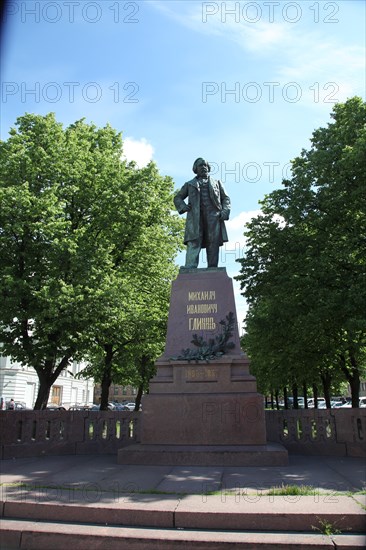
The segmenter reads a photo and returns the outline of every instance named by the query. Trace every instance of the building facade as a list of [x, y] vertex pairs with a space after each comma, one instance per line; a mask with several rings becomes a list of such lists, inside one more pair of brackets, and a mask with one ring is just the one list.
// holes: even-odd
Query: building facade
[[[33, 408], [35, 403], [38, 391], [39, 383], [37, 374], [33, 367], [24, 366], [8, 357], [0, 356], [0, 395], [6, 402], [13, 398], [15, 402], [24, 403], [27, 408]], [[86, 366], [85, 363], [75, 361], [70, 364], [67, 370], [63, 371], [55, 382], [51, 389], [49, 400], [48, 404], [63, 406], [68, 409], [71, 406], [77, 404], [85, 404], [89, 405], [93, 404], [94, 388], [94, 381], [91, 379], [87, 380], [74, 378]]]
[[[109, 402], [115, 402], [122, 403], [131, 402], [135, 402], [136, 397], [137, 393], [137, 389], [129, 385], [128, 386], [124, 386], [113, 384], [110, 385], [109, 392]], [[94, 389], [94, 403], [99, 404], [101, 396], [101, 384], [95, 384]]]

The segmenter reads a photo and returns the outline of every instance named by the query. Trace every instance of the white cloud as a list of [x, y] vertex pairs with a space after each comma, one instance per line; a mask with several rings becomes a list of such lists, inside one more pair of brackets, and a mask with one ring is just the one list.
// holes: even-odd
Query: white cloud
[[[277, 10], [275, 20], [269, 20], [268, 9], [263, 11], [263, 17], [254, 23], [250, 21], [255, 14], [242, 15], [246, 3], [234, 2], [217, 3], [187, 2], [174, 2], [174, 9], [169, 7], [169, 3], [158, 0], [152, 0], [151, 5], [175, 21], [198, 33], [214, 36], [221, 40], [234, 42], [243, 50], [249, 54], [262, 57], [272, 56], [272, 74], [268, 74], [267, 80], [273, 80], [274, 84], [283, 86], [293, 82], [298, 86], [299, 97], [308, 104], [318, 105], [324, 103], [327, 108], [338, 101], [345, 101], [350, 95], [363, 95], [365, 64], [364, 49], [362, 45], [341, 41], [322, 26], [316, 25], [309, 18], [310, 11], [303, 10], [303, 16], [297, 25], [279, 17], [281, 10]], [[287, 98], [287, 87], [283, 92], [285, 100], [296, 101], [292, 96], [296, 90], [293, 85]]]
[[229, 239], [228, 247], [234, 248], [234, 246], [240, 248], [241, 254], [242, 257], [242, 252], [246, 244], [246, 239], [243, 234], [245, 224], [249, 222], [253, 218], [261, 215], [261, 210], [253, 210], [249, 211], [243, 211], [225, 223], [228, 231]]
[[[274, 47], [283, 41], [288, 27], [281, 22], [258, 21], [253, 26], [252, 15], [245, 18], [242, 14], [243, 6], [238, 2], [226, 2], [221, 5], [213, 2], [211, 8], [208, 3], [196, 2], [175, 2], [171, 8], [166, 1], [156, 0], [150, 0], [150, 5], [171, 19], [196, 32], [236, 42], [240, 46], [248, 50], [261, 52], [263, 48]], [[227, 16], [223, 15], [227, 10]]]
[[[246, 223], [250, 222], [254, 218], [263, 215], [262, 211], [258, 209], [259, 210], [243, 211], [225, 223], [229, 236], [229, 242], [224, 244], [221, 248], [220, 254], [221, 254], [219, 264], [227, 268], [228, 275], [233, 279], [233, 286], [237, 312], [237, 316], [241, 335], [244, 330], [244, 320], [248, 311], [248, 304], [243, 296], [240, 286], [240, 282], [235, 280], [235, 276], [239, 275], [240, 269], [240, 265], [237, 260], [245, 257], [245, 250], [247, 243], [247, 238], [243, 235]], [[282, 227], [284, 223], [282, 216], [275, 215], [272, 220], [276, 222]]]
[[152, 160], [154, 152], [153, 146], [144, 138], [138, 140], [128, 137], [123, 140], [123, 157], [128, 161], [135, 161], [138, 167], [141, 168], [145, 166]]
[[279, 68], [278, 77], [281, 82], [296, 82], [301, 85], [303, 92], [307, 92], [309, 103], [318, 103], [333, 104], [338, 101], [344, 101], [352, 95], [359, 94], [363, 88], [365, 63], [363, 48], [356, 46], [343, 46], [330, 41], [321, 43], [321, 36], [315, 39], [309, 34], [292, 46], [292, 53], [288, 57], [286, 63]]
[[252, 210], [250, 211], [243, 211], [226, 222], [226, 226], [228, 231], [229, 241], [222, 246], [220, 252], [220, 260], [219, 265], [227, 268], [228, 275], [233, 279], [233, 286], [240, 334], [243, 334], [243, 321], [247, 313], [248, 307], [245, 298], [241, 295], [240, 283], [233, 278], [239, 274], [240, 268], [240, 264], [235, 261], [243, 257], [245, 253], [246, 239], [243, 234], [245, 224], [255, 217], [261, 215], [261, 210]]
[[240, 336], [244, 333], [244, 320], [247, 314], [248, 310], [248, 305], [245, 299], [242, 294], [239, 281], [233, 280], [233, 286], [235, 303], [236, 307], [236, 311], [238, 323], [239, 332]]

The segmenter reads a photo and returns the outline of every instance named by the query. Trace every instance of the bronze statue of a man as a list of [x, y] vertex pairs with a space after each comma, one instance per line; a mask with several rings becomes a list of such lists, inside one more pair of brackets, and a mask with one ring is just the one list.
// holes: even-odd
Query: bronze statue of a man
[[[208, 267], [218, 267], [219, 249], [228, 239], [224, 221], [229, 219], [230, 211], [230, 200], [221, 182], [212, 178], [208, 175], [210, 171], [210, 166], [204, 158], [197, 158], [193, 165], [193, 171], [197, 176], [184, 184], [174, 197], [174, 203], [180, 215], [187, 212], [184, 241], [187, 247], [185, 268], [197, 268], [199, 261], [199, 255], [202, 248], [206, 248]], [[188, 196], [188, 204], [184, 201]]]

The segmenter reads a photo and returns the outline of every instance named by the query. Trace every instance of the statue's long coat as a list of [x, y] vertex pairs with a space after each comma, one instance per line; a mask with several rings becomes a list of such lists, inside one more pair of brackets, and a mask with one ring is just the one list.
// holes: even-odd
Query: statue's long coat
[[[177, 209], [180, 214], [184, 213], [184, 208], [186, 204], [184, 201], [188, 196], [188, 205], [192, 208], [187, 213], [186, 223], [185, 227], [184, 244], [187, 244], [188, 241], [199, 239], [200, 227], [200, 190], [197, 178], [193, 179], [185, 183], [177, 193], [174, 198], [174, 203]], [[219, 221], [220, 225], [220, 231], [219, 246], [228, 241], [227, 233], [224, 221], [229, 219], [231, 205], [230, 200], [221, 182], [220, 181], [209, 178], [209, 189], [210, 197], [214, 206], [217, 210], [222, 212], [222, 219]], [[202, 248], [206, 247], [205, 239], [202, 244]]]

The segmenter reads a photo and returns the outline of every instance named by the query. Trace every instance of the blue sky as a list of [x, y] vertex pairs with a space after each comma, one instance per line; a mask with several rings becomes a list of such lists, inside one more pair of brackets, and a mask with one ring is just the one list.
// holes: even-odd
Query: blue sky
[[[232, 212], [228, 227], [230, 241], [222, 251], [221, 265], [226, 266], [230, 276], [237, 274], [239, 266], [234, 260], [243, 254], [243, 224], [259, 210], [258, 201], [280, 185], [283, 175], [289, 175], [289, 161], [307, 147], [313, 130], [328, 123], [334, 103], [355, 95], [365, 96], [365, 2], [356, 0], [326, 1], [202, 2], [194, 0], [90, 1], [86, 0], [32, 1], [10, 1], [6, 7], [2, 62], [1, 139], [6, 138], [17, 117], [27, 112], [43, 114], [53, 111], [59, 121], [67, 125], [83, 117], [99, 126], [109, 123], [124, 134], [126, 155], [142, 164], [153, 158], [162, 173], [173, 177], [177, 188], [192, 177], [192, 165], [195, 158], [202, 155], [212, 163], [212, 175], [223, 182], [232, 201]], [[245, 304], [235, 284], [239, 319], [244, 316]]]

